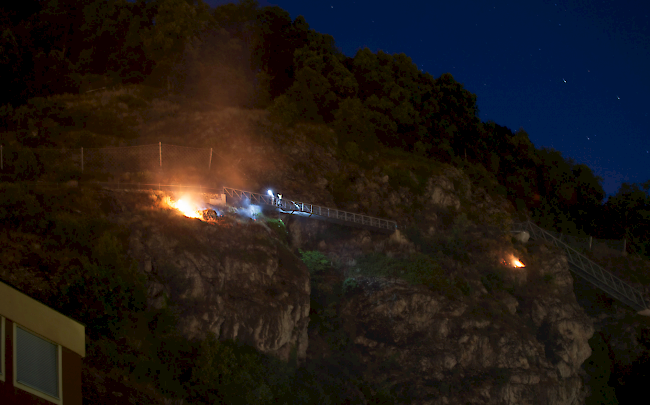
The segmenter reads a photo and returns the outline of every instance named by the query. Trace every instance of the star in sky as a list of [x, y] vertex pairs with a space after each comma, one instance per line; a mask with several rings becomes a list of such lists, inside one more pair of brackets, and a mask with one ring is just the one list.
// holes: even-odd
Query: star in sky
[[[631, 52], [641, 44], [650, 43], [650, 29], [642, 30], [650, 20], [643, 17], [649, 13], [645, 2], [614, 2], [601, 9], [595, 6], [586, 15], [576, 6], [570, 6], [559, 0], [551, 0], [534, 6], [526, 2], [508, 2], [522, 6], [498, 8], [492, 3], [491, 25], [506, 26], [514, 23], [517, 34], [508, 39], [509, 32], [497, 30], [487, 30], [478, 24], [490, 6], [472, 7], [474, 2], [449, 2], [445, 13], [436, 12], [436, 2], [403, 2], [403, 11], [412, 18], [396, 19], [392, 8], [373, 7], [374, 3], [367, 0], [362, 8], [353, 7], [359, 14], [369, 6], [377, 20], [372, 19], [368, 34], [373, 36], [374, 49], [384, 48], [391, 53], [404, 52], [415, 61], [417, 70], [428, 71], [434, 78], [450, 71], [456, 80], [477, 97], [482, 120], [491, 120], [509, 128], [518, 128], [521, 122], [527, 123], [526, 131], [537, 148], [553, 146], [556, 140], [563, 156], [586, 164], [603, 179], [606, 193], [613, 194], [621, 179], [610, 176], [610, 172], [625, 172], [633, 160], [637, 166], [629, 180], [635, 182], [648, 180], [650, 169], [642, 158], [637, 162], [628, 157], [633, 153], [639, 153], [639, 148], [629, 152], [631, 139], [649, 139], [650, 108], [642, 97], [650, 92], [649, 82], [638, 67], [649, 65], [647, 52]], [[316, 31], [333, 35], [336, 40], [348, 44], [342, 48], [350, 58], [355, 56], [357, 45], [366, 41], [355, 30], [321, 12], [323, 3], [332, 6], [341, 2], [287, 1], [281, 2], [295, 4], [295, 8], [286, 8], [294, 18], [302, 14]], [[632, 109], [628, 115], [611, 110], [612, 86], [605, 90], [598, 84], [608, 76], [617, 78], [616, 89], [634, 89], [623, 94]], [[540, 75], [530, 75], [523, 69], [511, 69], [498, 63], [478, 64], [476, 60], [507, 60], [511, 54], [520, 55], [522, 60], [539, 69]], [[584, 133], [594, 153], [609, 162], [602, 164], [583, 149], [587, 146], [579, 142], [563, 145], [563, 129], [578, 126], [571, 136]], [[480, 38], [480, 47], [467, 43], [465, 36], [455, 36], [435, 45], [425, 43], [424, 38], [443, 37], [461, 24], [467, 28], [468, 38]], [[571, 87], [554, 86], [558, 73], [570, 74]], [[612, 145], [606, 134], [621, 133], [621, 140]], [[513, 106], [512, 99], [536, 100], [536, 102]], [[377, 21], [393, 20], [390, 31]], [[236, 0], [205, 0], [209, 3], [233, 2]], [[547, 76], [548, 86], [542, 82], [544, 73], [554, 76]], [[561, 83], [568, 85], [567, 77], [560, 77]], [[552, 120], [537, 117], [559, 116]], [[490, 90], [485, 77], [491, 77]], [[603, 134], [601, 143], [595, 133]], [[539, 57], [532, 53], [536, 45]], [[614, 93], [618, 102], [624, 98]], [[522, 51], [530, 53], [527, 60]], [[367, 14], [360, 14], [359, 18], [367, 18]], [[420, 38], [419, 45], [412, 38]], [[650, 142], [647, 155], [650, 160]], [[416, 27], [423, 31], [411, 31]], [[457, 69], [452, 63], [460, 63]], [[413, 21], [432, 22], [426, 24]]]

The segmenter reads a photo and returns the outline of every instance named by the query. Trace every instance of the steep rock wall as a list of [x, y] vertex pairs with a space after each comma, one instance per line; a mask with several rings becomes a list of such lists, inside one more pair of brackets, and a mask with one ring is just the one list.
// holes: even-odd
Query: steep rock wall
[[[309, 275], [303, 263], [276, 238], [271, 230], [259, 223], [232, 219], [210, 223], [188, 218], [172, 210], [153, 209], [146, 211], [133, 211], [125, 208], [117, 220], [130, 228], [130, 254], [140, 262], [140, 268], [147, 276], [149, 304], [155, 307], [164, 306], [166, 296], [179, 313], [181, 331], [188, 338], [203, 338], [207, 332], [214, 332], [219, 339], [235, 339], [285, 360], [295, 351], [298, 361], [304, 360], [307, 347], [307, 328], [309, 320], [310, 296]], [[154, 201], [161, 196], [151, 195]]]
[[536, 277], [548, 275], [555, 281], [551, 294], [514, 297], [504, 292], [489, 297], [484, 290], [475, 296], [452, 300], [422, 286], [414, 286], [402, 281], [377, 278], [358, 277], [359, 290], [346, 300], [341, 311], [349, 319], [354, 320], [356, 328], [354, 339], [357, 351], [367, 365], [377, 364], [380, 360], [390, 358], [394, 362], [390, 367], [369, 368], [368, 378], [373, 381], [406, 386], [414, 404], [444, 404], [467, 403], [496, 404], [580, 404], [586, 395], [581, 376], [581, 364], [592, 354], [588, 342], [594, 331], [591, 321], [578, 305], [572, 292], [572, 281], [565, 259], [542, 249]]

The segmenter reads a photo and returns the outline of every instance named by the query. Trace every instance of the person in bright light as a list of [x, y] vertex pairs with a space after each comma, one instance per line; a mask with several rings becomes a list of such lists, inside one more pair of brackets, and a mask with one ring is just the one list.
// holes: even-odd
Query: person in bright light
[[282, 195], [280, 194], [276, 195], [278, 196], [277, 203], [278, 206], [281, 206], [282, 200]]

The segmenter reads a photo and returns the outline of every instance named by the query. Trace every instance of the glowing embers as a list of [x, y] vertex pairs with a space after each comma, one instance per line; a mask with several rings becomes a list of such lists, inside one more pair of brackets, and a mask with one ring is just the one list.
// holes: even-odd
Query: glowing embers
[[505, 260], [502, 261], [503, 264], [507, 266], [511, 266], [517, 268], [522, 268], [526, 266], [518, 259], [514, 256], [515, 255], [509, 254], [509, 259]]
[[184, 197], [174, 202], [169, 196], [165, 196], [165, 201], [166, 205], [179, 211], [187, 217], [192, 218], [196, 218], [203, 219], [203, 214], [189, 198]]

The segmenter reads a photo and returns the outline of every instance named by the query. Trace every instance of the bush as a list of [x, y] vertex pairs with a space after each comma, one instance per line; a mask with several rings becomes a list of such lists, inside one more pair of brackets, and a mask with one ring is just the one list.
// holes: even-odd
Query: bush
[[27, 189], [18, 185], [8, 184], [0, 184], [0, 222], [7, 227], [12, 225], [23, 230], [32, 229], [42, 221], [46, 212], [34, 194], [30, 193]]
[[272, 120], [286, 126], [292, 127], [297, 121], [300, 116], [300, 112], [297, 105], [286, 95], [281, 95], [275, 99], [268, 109]]
[[344, 279], [343, 286], [343, 293], [347, 293], [351, 292], [355, 290], [359, 287], [359, 285], [356, 279], [352, 277], [351, 277]]
[[323, 272], [331, 267], [331, 261], [325, 255], [318, 251], [304, 251], [300, 250], [299, 252], [302, 260], [310, 271], [310, 274], [315, 275]]
[[442, 292], [450, 296], [455, 296], [459, 291], [450, 281], [446, 276], [440, 264], [433, 258], [425, 254], [417, 253], [403, 259], [391, 258], [385, 255], [378, 253], [372, 253], [361, 258], [358, 263], [359, 269], [362, 274], [376, 276], [399, 278], [415, 285], [423, 285], [435, 291]]
[[360, 157], [360, 150], [358, 146], [355, 142], [346, 142], [345, 145], [345, 155], [350, 161], [354, 162], [358, 162]]
[[288, 244], [288, 232], [284, 223], [281, 219], [276, 219], [266, 218], [266, 222], [270, 229], [274, 231], [278, 237], [284, 244]]
[[400, 187], [405, 187], [417, 195], [422, 195], [426, 184], [422, 181], [413, 177], [409, 169], [400, 167], [399, 165], [393, 165], [389, 166], [385, 166], [382, 170], [384, 174], [389, 176], [389, 183], [394, 190], [399, 190]]
[[351, 201], [355, 201], [359, 199], [357, 194], [351, 186], [353, 179], [349, 178], [343, 171], [338, 174], [330, 172], [325, 175], [325, 177], [328, 181], [328, 188], [336, 204], [343, 204]]
[[32, 151], [25, 149], [16, 151], [14, 167], [15, 178], [22, 181], [29, 180], [35, 180], [41, 175], [42, 169]]
[[505, 276], [503, 272], [495, 269], [494, 271], [482, 276], [481, 277], [481, 282], [489, 292], [493, 292], [499, 290], [504, 290], [505, 286]]

